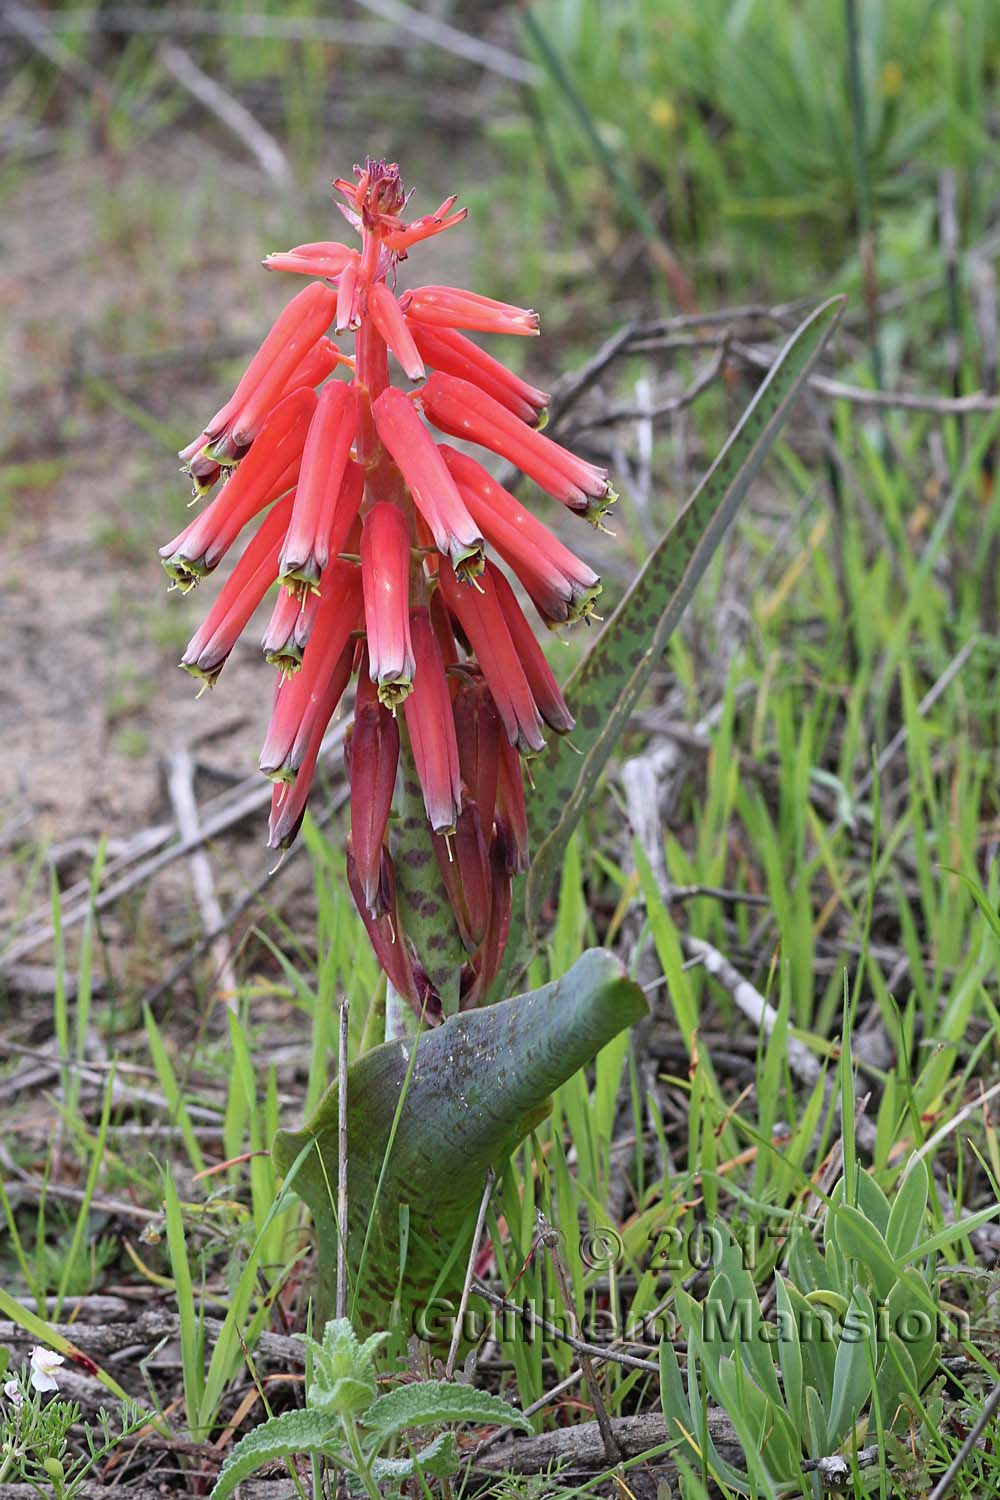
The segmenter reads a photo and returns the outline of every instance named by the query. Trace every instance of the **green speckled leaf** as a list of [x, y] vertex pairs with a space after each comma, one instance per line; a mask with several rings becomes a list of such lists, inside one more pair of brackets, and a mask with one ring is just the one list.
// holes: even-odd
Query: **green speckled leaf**
[[837, 322], [845, 301], [837, 296], [817, 308], [792, 336], [709, 472], [648, 561], [566, 687], [565, 696], [577, 721], [570, 743], [554, 735], [533, 765], [535, 789], [527, 801], [534, 857], [525, 891], [527, 921], [532, 926], [561, 866], [564, 850], [671, 634]]
[[[350, 1067], [348, 1077], [348, 1261], [351, 1277], [350, 1301], [357, 1290], [355, 1326], [370, 1329], [391, 1327], [393, 1299], [400, 1285], [403, 1300], [397, 1329], [408, 1336], [447, 1259], [462, 1241], [439, 1295], [456, 1299], [464, 1277], [467, 1244], [490, 1166], [498, 1171], [521, 1140], [547, 1114], [550, 1095], [618, 1033], [647, 1013], [644, 998], [618, 961], [604, 950], [588, 950], [561, 980], [491, 1007], [454, 1016], [417, 1039], [386, 1043], [369, 1051]], [[278, 1132], [273, 1150], [276, 1168], [284, 1174], [312, 1140], [294, 1180], [294, 1188], [311, 1209], [319, 1250], [318, 1325], [333, 1315], [336, 1273], [337, 1085], [332, 1085], [302, 1132]], [[375, 1193], [413, 1047], [416, 1055], [380, 1194]], [[401, 1203], [407, 1205], [409, 1233], [404, 1277], [399, 1276]], [[360, 1282], [355, 1281], [370, 1217], [372, 1226]], [[444, 1323], [439, 1306], [431, 1315]]]

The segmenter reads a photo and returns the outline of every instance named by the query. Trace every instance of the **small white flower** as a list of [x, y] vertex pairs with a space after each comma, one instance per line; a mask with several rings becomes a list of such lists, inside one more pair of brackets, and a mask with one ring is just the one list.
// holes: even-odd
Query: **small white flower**
[[3, 1392], [6, 1398], [17, 1408], [21, 1406], [25, 1399], [20, 1387], [19, 1382], [15, 1379], [10, 1379], [3, 1385]]
[[58, 1390], [58, 1386], [53, 1373], [65, 1362], [62, 1356], [41, 1346], [34, 1346], [30, 1352], [31, 1384], [35, 1390], [41, 1392]]

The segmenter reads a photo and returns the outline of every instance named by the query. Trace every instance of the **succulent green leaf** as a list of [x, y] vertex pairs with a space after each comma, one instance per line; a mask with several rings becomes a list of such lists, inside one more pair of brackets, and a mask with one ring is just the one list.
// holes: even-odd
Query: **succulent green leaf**
[[844, 1323], [835, 1361], [833, 1388], [828, 1416], [828, 1441], [833, 1445], [839, 1445], [858, 1419], [870, 1396], [876, 1359], [875, 1352], [875, 1315], [871, 1300], [863, 1287], [856, 1286]]
[[565, 696], [577, 722], [570, 740], [554, 736], [533, 765], [535, 787], [527, 808], [535, 856], [527, 878], [526, 909], [528, 925], [533, 926], [560, 867], [565, 847], [670, 637], [721, 540], [839, 319], [845, 300], [839, 296], [820, 305], [794, 333], [705, 478], [649, 559], [566, 687]]
[[776, 1347], [783, 1383], [785, 1404], [794, 1427], [801, 1434], [803, 1426], [803, 1362], [797, 1313], [791, 1301], [784, 1278], [776, 1270], [775, 1277], [777, 1323]]
[[[451, 1262], [451, 1279], [440, 1288], [442, 1298], [457, 1296], [464, 1274], [465, 1255], [455, 1253], [470, 1238], [488, 1169], [499, 1170], [526, 1134], [547, 1115], [550, 1095], [619, 1032], [646, 1014], [646, 1002], [617, 959], [601, 949], [587, 951], [562, 978], [537, 990], [487, 1008], [456, 1015], [417, 1038], [383, 1044], [362, 1056], [348, 1071], [348, 1259], [357, 1325], [434, 1337], [427, 1321], [419, 1316], [445, 1262]], [[318, 1319], [327, 1319], [334, 1308], [337, 1232], [335, 1209], [338, 1151], [338, 1089], [334, 1083], [303, 1131], [278, 1133], [274, 1145], [274, 1164], [284, 1174], [305, 1149], [293, 1186], [312, 1211], [319, 1249]], [[450, 1308], [439, 1301], [426, 1312], [446, 1344], [451, 1337]], [[405, 1277], [400, 1278], [400, 1205], [408, 1205], [408, 1240]], [[356, 1275], [366, 1239], [368, 1247], [362, 1278]], [[385, 1154], [399, 1106], [399, 1118], [388, 1159]], [[413, 1065], [406, 1093], [399, 1105], [412, 1055]], [[392, 1303], [400, 1292], [395, 1324]]]
[[896, 1282], [899, 1274], [885, 1240], [877, 1227], [862, 1212], [843, 1202], [835, 1208], [834, 1231], [838, 1247], [845, 1256], [852, 1257], [871, 1274], [879, 1299], [886, 1299]]
[[402, 1385], [377, 1398], [364, 1417], [367, 1446], [370, 1435], [378, 1449], [390, 1438], [408, 1429], [443, 1423], [471, 1422], [518, 1426], [530, 1431], [531, 1423], [519, 1410], [495, 1394], [454, 1382], [432, 1380]]
[[225, 1462], [211, 1492], [210, 1500], [224, 1500], [253, 1472], [268, 1463], [302, 1453], [322, 1455], [336, 1462], [344, 1463], [340, 1423], [335, 1415], [312, 1408], [284, 1413], [265, 1421], [236, 1443]]
[[918, 1159], [900, 1184], [893, 1201], [885, 1233], [886, 1240], [891, 1255], [896, 1259], [909, 1253], [918, 1242], [927, 1208], [930, 1181], [927, 1167], [924, 1159]]
[[418, 1471], [429, 1477], [446, 1478], [455, 1473], [462, 1463], [462, 1456], [453, 1432], [442, 1433], [411, 1458], [375, 1459], [371, 1465], [372, 1478], [378, 1483], [389, 1481], [397, 1483], [415, 1477]]
[[885, 1194], [871, 1175], [863, 1169], [858, 1169], [857, 1177], [856, 1207], [868, 1218], [882, 1236], [885, 1236], [890, 1214], [890, 1204]]

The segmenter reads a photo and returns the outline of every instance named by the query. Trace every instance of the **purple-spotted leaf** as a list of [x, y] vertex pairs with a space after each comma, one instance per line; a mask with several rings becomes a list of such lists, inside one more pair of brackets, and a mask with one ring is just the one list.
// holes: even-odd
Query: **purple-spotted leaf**
[[842, 312], [845, 299], [837, 296], [818, 307], [794, 332], [710, 470], [653, 553], [566, 686], [564, 694], [577, 723], [569, 740], [552, 735], [544, 752], [533, 763], [534, 790], [527, 803], [534, 858], [526, 880], [525, 909], [528, 926], [533, 927], [561, 866], [566, 845], [595, 789], [599, 776], [623, 733], [655, 666], [751, 483], [806, 382]]
[[[347, 1116], [349, 1309], [356, 1327], [417, 1331], [447, 1344], [451, 1335], [446, 1302], [456, 1303], [464, 1276], [468, 1245], [489, 1168], [501, 1169], [516, 1146], [547, 1115], [550, 1095], [619, 1032], [646, 1014], [645, 999], [614, 956], [597, 949], [586, 952], [562, 979], [505, 1002], [453, 1016], [417, 1038], [384, 1043], [365, 1054], [349, 1068]], [[272, 1150], [278, 1171], [287, 1174], [300, 1162], [291, 1185], [311, 1210], [318, 1245], [319, 1281], [315, 1321], [321, 1326], [333, 1313], [338, 1235], [335, 1210], [338, 1173], [338, 1086], [332, 1085], [303, 1131], [278, 1133]], [[436, 1284], [435, 1303], [426, 1306]]]

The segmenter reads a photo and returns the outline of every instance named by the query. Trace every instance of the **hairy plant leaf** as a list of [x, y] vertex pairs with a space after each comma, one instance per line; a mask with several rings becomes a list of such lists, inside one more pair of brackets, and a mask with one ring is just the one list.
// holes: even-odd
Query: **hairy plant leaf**
[[375, 1459], [371, 1464], [372, 1477], [377, 1482], [391, 1481], [398, 1482], [415, 1477], [418, 1471], [432, 1477], [446, 1478], [455, 1473], [461, 1464], [462, 1458], [454, 1433], [446, 1432], [441, 1434], [412, 1457]]
[[338, 1417], [313, 1409], [284, 1412], [262, 1423], [237, 1442], [224, 1463], [211, 1493], [210, 1500], [225, 1500], [252, 1472], [270, 1462], [302, 1453], [322, 1455], [335, 1460], [340, 1457], [342, 1448], [341, 1429]]
[[[465, 1257], [455, 1251], [471, 1235], [488, 1168], [499, 1169], [519, 1142], [548, 1112], [550, 1095], [619, 1032], [646, 1014], [646, 1000], [615, 957], [597, 948], [584, 954], [564, 977], [539, 989], [487, 1008], [454, 1016], [415, 1039], [386, 1043], [367, 1052], [348, 1071], [348, 1204], [347, 1249], [357, 1327], [393, 1327], [392, 1301], [399, 1290], [398, 1330], [435, 1337], [427, 1321], [417, 1317], [445, 1262], [451, 1262], [450, 1279], [439, 1290], [445, 1300], [462, 1286]], [[309, 1145], [293, 1186], [311, 1209], [319, 1247], [318, 1323], [333, 1312], [337, 1247], [336, 1201], [338, 1088], [333, 1084], [303, 1131], [278, 1133], [274, 1145], [275, 1166], [284, 1173]], [[427, 1316], [441, 1327], [439, 1341], [451, 1340], [449, 1307], [437, 1301]], [[405, 1276], [400, 1279], [400, 1205], [408, 1205], [408, 1240]], [[413, 1064], [406, 1093], [399, 1104], [412, 1056]], [[367, 1242], [367, 1253], [360, 1279], [357, 1271]], [[392, 1150], [385, 1155], [395, 1121]]]
[[428, 1380], [400, 1386], [379, 1397], [363, 1416], [367, 1446], [369, 1433], [375, 1440], [374, 1447], [380, 1447], [389, 1438], [408, 1429], [440, 1423], [472, 1422], [519, 1426], [530, 1431], [531, 1423], [519, 1410], [495, 1394], [455, 1382]]
[[577, 722], [570, 742], [555, 735], [533, 765], [535, 788], [527, 806], [534, 854], [525, 892], [527, 922], [533, 926], [560, 867], [565, 847], [674, 629], [839, 318], [845, 300], [839, 296], [819, 306], [791, 337], [707, 475], [649, 559], [565, 688], [565, 696]]

